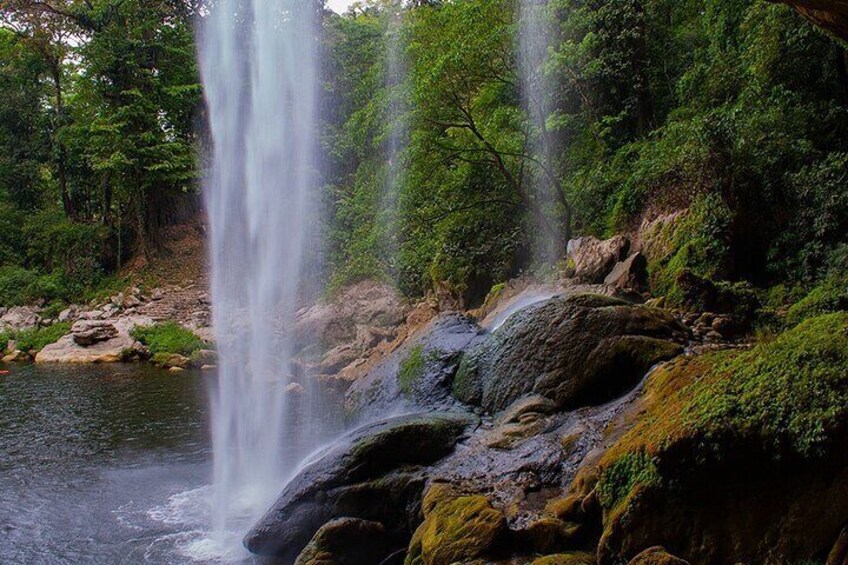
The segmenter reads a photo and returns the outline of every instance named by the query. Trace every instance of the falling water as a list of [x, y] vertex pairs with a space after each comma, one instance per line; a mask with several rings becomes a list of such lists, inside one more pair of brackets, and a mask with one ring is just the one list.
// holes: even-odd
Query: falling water
[[212, 168], [206, 187], [211, 236], [212, 282], [215, 330], [220, 359], [217, 386], [212, 398], [212, 427], [214, 455], [214, 529], [223, 540], [228, 534], [237, 547], [244, 530], [269, 507], [297, 461], [293, 452], [297, 438], [290, 431], [291, 410], [285, 390], [291, 374], [292, 341], [282, 330], [291, 327], [302, 282], [309, 231], [317, 222], [315, 195], [318, 182], [316, 152], [318, 63], [316, 33], [319, 15], [313, 3], [300, 0], [216, 0], [203, 25], [200, 58], [214, 146]]
[[380, 212], [383, 217], [382, 225], [386, 231], [383, 238], [385, 248], [384, 252], [391, 271], [395, 272], [398, 253], [398, 196], [403, 177], [403, 150], [408, 141], [408, 130], [406, 120], [406, 67], [404, 63], [401, 36], [404, 13], [404, 1], [394, 0], [388, 7], [388, 23], [385, 43], [386, 47], [386, 62], [385, 85], [387, 96], [386, 114], [389, 131], [386, 146], [386, 168]]
[[[553, 110], [551, 95], [555, 88], [544, 68], [549, 48], [552, 44], [554, 29], [547, 0], [518, 0], [519, 31], [518, 44], [518, 59], [521, 82], [521, 102], [528, 116], [530, 145], [528, 149], [533, 158], [533, 166], [529, 167], [528, 179], [531, 191], [542, 209], [545, 222], [557, 226], [563, 213], [556, 193], [560, 188], [555, 180], [555, 153], [554, 138], [546, 123]], [[536, 259], [546, 264], [558, 259], [564, 246], [560, 230], [550, 230], [545, 226], [536, 225], [537, 231], [546, 236], [536, 242]]]

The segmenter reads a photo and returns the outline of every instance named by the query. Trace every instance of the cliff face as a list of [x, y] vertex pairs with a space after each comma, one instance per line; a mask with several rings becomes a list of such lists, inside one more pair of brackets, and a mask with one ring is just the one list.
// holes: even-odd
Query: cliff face
[[848, 40], [848, 0], [782, 0], [787, 4], [791, 5], [803, 16], [816, 25], [831, 32], [843, 40]]

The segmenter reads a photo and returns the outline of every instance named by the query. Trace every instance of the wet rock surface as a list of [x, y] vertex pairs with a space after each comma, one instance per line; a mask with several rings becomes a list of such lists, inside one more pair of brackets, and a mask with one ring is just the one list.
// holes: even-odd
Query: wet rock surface
[[681, 343], [688, 337], [688, 331], [669, 314], [660, 310], [634, 306], [621, 300], [599, 295], [578, 294], [533, 305], [514, 315], [497, 331], [480, 339], [470, 347], [454, 380], [453, 390], [458, 399], [469, 404], [478, 405], [488, 412], [498, 412], [525, 394], [534, 393], [552, 400], [560, 409], [594, 403], [602, 403], [622, 394], [634, 386], [654, 363], [674, 357], [682, 351]]
[[459, 313], [447, 313], [439, 315], [397, 349], [378, 363], [364, 376], [352, 384], [345, 394], [345, 409], [350, 419], [361, 421], [384, 414], [386, 410], [411, 409], [416, 406], [431, 409], [451, 407], [459, 405], [451, 396], [451, 383], [460, 363], [461, 353], [482, 330], [469, 318]]
[[286, 487], [273, 507], [246, 536], [245, 545], [251, 552], [278, 557], [285, 562], [292, 562], [321, 527], [333, 519], [345, 517], [378, 522], [384, 526], [389, 536], [409, 537], [419, 511], [421, 495], [427, 476], [426, 467], [449, 454], [468, 428], [476, 425], [476, 418], [462, 413], [431, 413], [406, 415], [374, 423], [354, 431], [313, 459]]

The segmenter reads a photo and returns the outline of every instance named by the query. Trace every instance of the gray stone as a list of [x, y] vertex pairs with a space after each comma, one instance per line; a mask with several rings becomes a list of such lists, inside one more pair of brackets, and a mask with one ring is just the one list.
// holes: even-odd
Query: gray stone
[[522, 396], [533, 392], [551, 400], [561, 409], [608, 401], [633, 387], [655, 363], [668, 359], [682, 352], [681, 342], [688, 338], [688, 331], [667, 312], [633, 305], [618, 299], [600, 295], [580, 294], [564, 298], [558, 297], [532, 306], [510, 317], [499, 330], [476, 342], [465, 355], [453, 384], [454, 395], [464, 402], [480, 406], [492, 413], [502, 410]]
[[345, 517], [378, 522], [401, 537], [408, 537], [420, 510], [420, 499], [427, 476], [426, 467], [448, 455], [469, 427], [477, 422], [476, 418], [462, 413], [432, 413], [407, 415], [377, 422], [354, 431], [326, 450], [289, 482], [271, 509], [246, 536], [244, 543], [251, 552], [279, 558], [285, 563], [292, 562], [322, 526], [333, 519]]

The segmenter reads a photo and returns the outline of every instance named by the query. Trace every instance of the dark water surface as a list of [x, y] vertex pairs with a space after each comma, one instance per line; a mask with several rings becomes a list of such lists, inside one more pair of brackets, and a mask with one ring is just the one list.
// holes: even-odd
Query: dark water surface
[[13, 372], [0, 376], [0, 564], [80, 564], [179, 563], [194, 562], [183, 550], [205, 535], [208, 522], [208, 488], [211, 478], [211, 452], [207, 427], [208, 393], [204, 375], [190, 372], [175, 375], [144, 365], [66, 367], [20, 366], [0, 367]]

